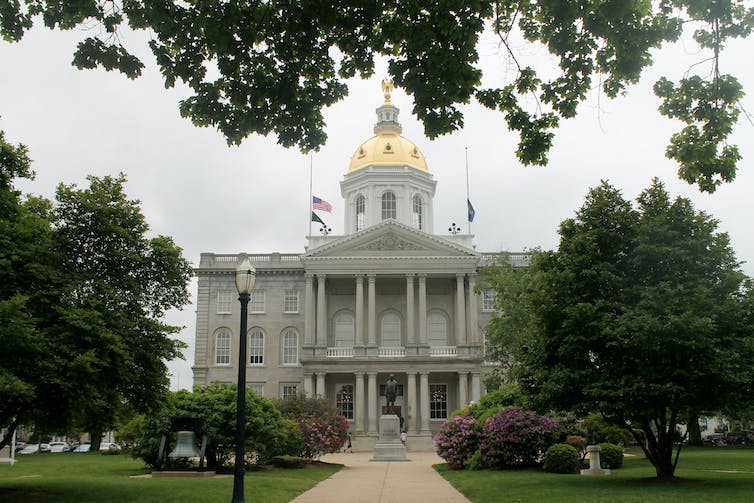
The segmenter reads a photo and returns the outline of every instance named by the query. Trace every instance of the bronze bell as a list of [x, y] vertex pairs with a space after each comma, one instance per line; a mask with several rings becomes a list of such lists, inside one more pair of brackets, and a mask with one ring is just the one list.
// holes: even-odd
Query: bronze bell
[[173, 451], [168, 454], [168, 458], [187, 458], [200, 457], [200, 453], [196, 447], [196, 436], [194, 431], [178, 431], [176, 434], [176, 445]]

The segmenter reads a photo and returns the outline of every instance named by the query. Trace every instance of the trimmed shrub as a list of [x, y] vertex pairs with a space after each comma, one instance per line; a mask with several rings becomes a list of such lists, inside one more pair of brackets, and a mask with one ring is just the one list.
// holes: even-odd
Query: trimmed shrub
[[552, 473], [571, 474], [577, 473], [580, 467], [581, 461], [581, 457], [579, 451], [571, 445], [567, 444], [553, 444], [548, 449], [546, 453], [543, 467], [545, 471]]
[[602, 443], [598, 445], [601, 447], [600, 456], [601, 468], [606, 469], [618, 469], [622, 467], [624, 456], [622, 447], [611, 443]]
[[451, 469], [462, 469], [467, 460], [471, 457], [478, 448], [479, 444], [479, 429], [476, 421], [473, 417], [459, 416], [455, 416], [444, 423], [441, 428], [440, 432], [434, 439], [437, 454], [446, 461]]
[[484, 463], [488, 466], [494, 468], [525, 466], [538, 466], [544, 452], [557, 439], [557, 423], [551, 419], [537, 414], [532, 411], [513, 408], [508, 408], [488, 419], [483, 427], [480, 448]]

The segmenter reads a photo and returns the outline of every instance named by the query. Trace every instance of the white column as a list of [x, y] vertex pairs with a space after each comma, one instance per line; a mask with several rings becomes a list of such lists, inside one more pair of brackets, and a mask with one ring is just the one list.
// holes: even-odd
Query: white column
[[468, 373], [467, 371], [458, 371], [458, 397], [459, 403], [458, 408], [460, 409], [465, 407], [468, 403], [467, 385], [468, 381], [467, 377]]
[[364, 426], [364, 404], [365, 400], [364, 389], [364, 371], [355, 372], [354, 408], [355, 416], [355, 428], [357, 433], [362, 433], [365, 431]]
[[466, 344], [466, 333], [465, 310], [464, 276], [464, 274], [457, 274], [456, 277], [457, 281], [456, 300], [456, 345], [461, 345]]
[[375, 287], [376, 279], [375, 274], [370, 274], [368, 277], [368, 345], [372, 346], [376, 345], [376, 291]]
[[407, 371], [407, 414], [406, 419], [407, 423], [406, 427], [410, 433], [415, 433], [418, 431], [417, 426], [417, 420], [416, 385], [416, 371]]
[[304, 340], [304, 345], [313, 345], [315, 338], [315, 298], [313, 286], [313, 275], [309, 273], [305, 273], [305, 317]]
[[471, 400], [475, 402], [479, 401], [481, 397], [481, 377], [480, 372], [472, 372]]
[[304, 373], [304, 392], [307, 397], [312, 397], [313, 395], [314, 388], [313, 375], [310, 373]]
[[479, 304], [476, 291], [475, 293], [475, 275], [469, 275], [468, 296], [467, 308], [468, 312], [468, 322], [469, 328], [467, 334], [467, 341], [471, 344], [479, 344], [478, 315]]
[[318, 281], [317, 302], [317, 322], [316, 345], [319, 346], [327, 346], [327, 336], [326, 332], [327, 328], [325, 287], [326, 281], [326, 276], [323, 274], [318, 274], [317, 277]]
[[421, 429], [420, 433], [425, 434], [430, 434], [429, 419], [430, 412], [428, 372], [420, 372], [420, 398]]
[[364, 346], [364, 300], [363, 277], [362, 275], [356, 275], [356, 287], [355, 310], [355, 346]]
[[418, 310], [419, 330], [419, 344], [424, 345], [428, 345], [427, 324], [427, 305], [426, 282], [426, 276], [423, 274], [419, 274], [418, 280], [419, 288]]
[[325, 389], [325, 379], [326, 373], [322, 372], [318, 372], [316, 375], [316, 395], [324, 397], [326, 396]]
[[367, 372], [368, 379], [367, 394], [367, 412], [368, 434], [377, 434], [377, 423], [378, 417], [377, 413], [378, 397], [376, 378], [377, 378], [377, 372]]
[[416, 338], [414, 318], [414, 274], [406, 274], [406, 301], [407, 305], [406, 316], [406, 338], [407, 344], [416, 344]]

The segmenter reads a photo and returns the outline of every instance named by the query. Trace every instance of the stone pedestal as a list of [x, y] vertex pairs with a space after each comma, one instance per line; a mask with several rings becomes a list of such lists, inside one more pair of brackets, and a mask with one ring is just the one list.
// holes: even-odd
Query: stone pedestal
[[379, 437], [375, 445], [373, 458], [369, 461], [408, 461], [406, 453], [406, 448], [400, 440], [400, 421], [397, 415], [389, 414], [387, 415], [382, 415], [379, 420]]
[[611, 470], [607, 469], [602, 469], [600, 461], [600, 454], [601, 449], [599, 445], [588, 445], [587, 448], [587, 452], [589, 457], [590, 463], [589, 469], [583, 469], [580, 471], [581, 475], [610, 475]]

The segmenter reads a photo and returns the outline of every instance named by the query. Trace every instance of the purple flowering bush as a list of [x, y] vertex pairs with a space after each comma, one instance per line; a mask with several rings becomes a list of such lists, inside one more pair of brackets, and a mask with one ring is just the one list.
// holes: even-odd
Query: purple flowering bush
[[465, 463], [474, 453], [479, 447], [479, 442], [480, 434], [478, 424], [474, 418], [460, 415], [452, 418], [446, 421], [441, 428], [440, 432], [434, 439], [437, 454], [446, 461], [451, 469], [462, 469]]
[[507, 408], [497, 414], [487, 419], [482, 430], [480, 442], [480, 450], [484, 464], [490, 467], [499, 468], [525, 466], [535, 466], [540, 463], [543, 455], [547, 448], [557, 440], [557, 423], [551, 419], [537, 414], [532, 411], [514, 408]]

